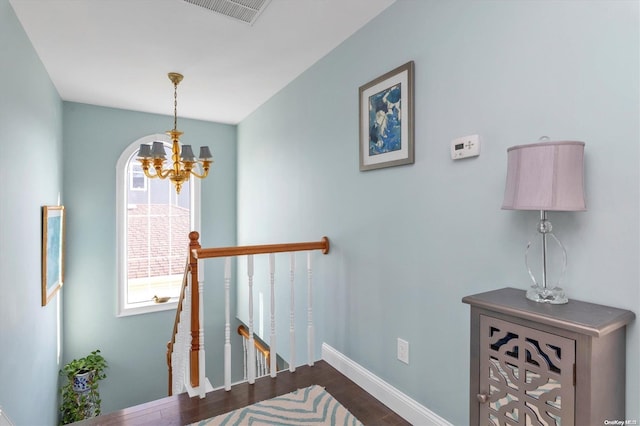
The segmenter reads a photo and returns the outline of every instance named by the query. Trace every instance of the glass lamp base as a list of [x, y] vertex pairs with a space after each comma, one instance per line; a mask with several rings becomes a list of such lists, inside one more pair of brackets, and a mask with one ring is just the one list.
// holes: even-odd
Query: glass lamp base
[[536, 302], [542, 303], [557, 304], [564, 304], [568, 303], [568, 299], [561, 288], [557, 287], [551, 288], [546, 288], [535, 285], [529, 288], [526, 293], [526, 298]]

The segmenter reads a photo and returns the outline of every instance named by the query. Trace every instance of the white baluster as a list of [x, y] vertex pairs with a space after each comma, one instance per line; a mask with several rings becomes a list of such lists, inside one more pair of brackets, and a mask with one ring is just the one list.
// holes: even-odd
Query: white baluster
[[181, 343], [179, 346], [179, 351], [180, 363], [177, 370], [180, 376], [178, 382], [176, 382], [177, 388], [174, 394], [182, 393], [185, 385], [189, 379], [190, 381], [189, 370], [189, 357], [191, 342], [191, 301], [192, 297], [191, 284], [191, 277], [189, 273], [189, 279], [186, 291], [185, 300], [183, 304], [183, 309], [180, 322], [182, 324]]
[[247, 255], [247, 269], [249, 293], [249, 320], [248, 359], [253, 361], [248, 363], [248, 383], [254, 384], [256, 375], [255, 351], [253, 321], [253, 282], [254, 268], [253, 255]]
[[224, 357], [224, 378], [225, 390], [229, 391], [231, 388], [231, 344], [230, 337], [231, 333], [230, 328], [230, 291], [231, 269], [231, 258], [227, 257], [225, 260], [224, 279], [225, 295], [225, 334]]
[[263, 353], [259, 351], [257, 351], [257, 355], [258, 371], [259, 371], [258, 376], [259, 377], [265, 376], [267, 374], [266, 365], [266, 361], [265, 357]]
[[294, 289], [295, 273], [295, 253], [291, 251], [290, 256], [290, 328], [290, 357], [289, 370], [294, 373], [296, 369], [295, 356], [295, 293]]
[[[207, 388], [206, 383], [207, 382], [206, 375], [205, 338], [204, 340], [204, 279], [199, 278], [198, 282], [199, 294], [199, 298], [198, 302], [199, 306], [199, 344], [200, 342], [199, 353], [199, 396], [201, 399], [205, 397]], [[200, 271], [204, 270], [201, 260], [198, 260], [199, 276], [200, 276]]]
[[[180, 393], [184, 390], [185, 370], [189, 352], [190, 340], [188, 342], [186, 337], [191, 335], [189, 328], [191, 325], [190, 316], [191, 318], [191, 288], [188, 283], [187, 285], [183, 302], [183, 307], [178, 320], [178, 327], [171, 357], [171, 371], [173, 376], [171, 382], [171, 394], [176, 395]], [[188, 275], [189, 282], [190, 284], [190, 275]]]
[[243, 376], [244, 380], [247, 380], [248, 363], [247, 352], [248, 354], [247, 339], [242, 336], [243, 348]]
[[256, 357], [254, 361], [255, 361], [256, 369], [256, 378], [262, 377], [261, 376], [261, 369], [260, 356], [260, 352], [258, 351], [256, 351]]
[[256, 351], [256, 357], [255, 361], [256, 365], [256, 377], [258, 378], [262, 376], [262, 366], [260, 360], [260, 355], [259, 351]]
[[269, 257], [270, 280], [271, 298], [270, 303], [271, 307], [270, 314], [270, 328], [271, 332], [270, 337], [270, 351], [271, 355], [269, 368], [271, 377], [275, 379], [277, 372], [276, 361], [277, 355], [276, 343], [275, 314], [275, 254], [270, 252]]
[[313, 322], [312, 299], [312, 269], [311, 252], [307, 252], [307, 257], [308, 286], [308, 298], [307, 321], [308, 357], [308, 365], [313, 367], [314, 363], [314, 327]]

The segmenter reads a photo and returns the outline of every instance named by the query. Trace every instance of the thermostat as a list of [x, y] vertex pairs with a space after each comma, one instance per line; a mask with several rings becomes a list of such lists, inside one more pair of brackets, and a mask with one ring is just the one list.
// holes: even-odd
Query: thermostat
[[477, 156], [479, 156], [480, 150], [480, 140], [479, 135], [471, 135], [451, 140], [451, 158], [454, 160]]

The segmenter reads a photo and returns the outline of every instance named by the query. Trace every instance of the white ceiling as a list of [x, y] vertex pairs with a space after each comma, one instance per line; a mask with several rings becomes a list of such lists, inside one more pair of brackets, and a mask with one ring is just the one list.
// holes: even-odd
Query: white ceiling
[[395, 1], [391, 0], [272, 0], [252, 26], [181, 0], [9, 0], [49, 75], [63, 100], [140, 111], [173, 115], [173, 86], [167, 76], [168, 71], [184, 74], [184, 80], [178, 87], [178, 116], [232, 124], [237, 124], [272, 96]]

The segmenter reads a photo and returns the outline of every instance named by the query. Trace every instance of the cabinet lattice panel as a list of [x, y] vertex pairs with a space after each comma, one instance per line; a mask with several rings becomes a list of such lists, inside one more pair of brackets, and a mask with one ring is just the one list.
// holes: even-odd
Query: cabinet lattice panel
[[574, 384], [575, 344], [574, 340], [511, 323], [481, 314], [480, 319], [480, 399], [487, 399], [480, 406], [480, 424], [498, 426], [515, 425], [530, 425], [557, 426], [574, 424], [574, 408], [575, 388]]

